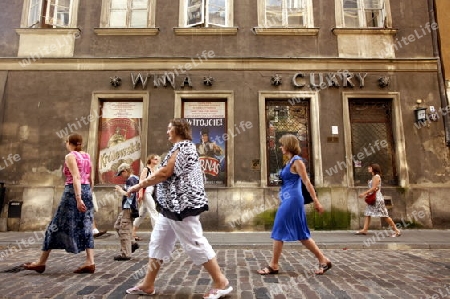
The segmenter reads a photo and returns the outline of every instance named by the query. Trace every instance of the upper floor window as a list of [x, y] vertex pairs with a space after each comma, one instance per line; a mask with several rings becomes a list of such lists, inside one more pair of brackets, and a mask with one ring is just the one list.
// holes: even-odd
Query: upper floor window
[[53, 27], [55, 28], [59, 27], [63, 28], [72, 26], [74, 13], [73, 10], [75, 0], [27, 0], [25, 3], [27, 10], [26, 26], [22, 27], [35, 28], [49, 28]]
[[385, 0], [343, 0], [343, 19], [344, 27], [355, 28], [382, 28], [386, 27], [386, 15]]
[[180, 27], [209, 27], [213, 26], [224, 27], [233, 27], [232, 15], [233, 5], [233, 0], [181, 0], [180, 5]]
[[108, 4], [107, 6], [109, 11], [107, 23], [105, 27], [116, 28], [141, 28], [152, 27], [150, 13], [151, 10], [150, 5], [153, 1], [147, 0], [107, 0]]
[[261, 0], [264, 1], [264, 21], [263, 27], [312, 27], [312, 4], [311, 0]]

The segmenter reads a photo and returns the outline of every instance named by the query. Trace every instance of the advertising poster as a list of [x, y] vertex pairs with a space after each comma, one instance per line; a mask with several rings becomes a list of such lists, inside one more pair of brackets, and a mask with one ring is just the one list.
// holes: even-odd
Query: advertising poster
[[124, 183], [123, 178], [115, 176], [119, 165], [123, 163], [127, 163], [131, 165], [133, 173], [139, 176], [140, 172], [141, 144], [141, 140], [140, 136], [143, 106], [143, 102], [104, 102], [103, 104], [99, 135], [98, 176], [100, 184], [120, 184]]
[[225, 102], [184, 102], [184, 117], [191, 123], [193, 141], [196, 145], [202, 167], [206, 180], [206, 185], [226, 185], [226, 141], [227, 137], [226, 130], [225, 107]]

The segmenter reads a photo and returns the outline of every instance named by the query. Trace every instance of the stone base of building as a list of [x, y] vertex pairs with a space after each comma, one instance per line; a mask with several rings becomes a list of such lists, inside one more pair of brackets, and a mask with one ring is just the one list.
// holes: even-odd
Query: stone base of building
[[[278, 188], [240, 187], [233, 188], [208, 188], [209, 210], [201, 215], [204, 231], [265, 231], [271, 229], [278, 204]], [[399, 227], [408, 228], [448, 228], [450, 224], [450, 212], [446, 207], [446, 196], [450, 191], [450, 187], [421, 187], [417, 186], [412, 188], [384, 187], [382, 191], [385, 197], [385, 202], [390, 216]], [[0, 231], [29, 231], [44, 230], [48, 224], [59, 203], [63, 189], [51, 187], [22, 187], [16, 186], [8, 190], [4, 207], [0, 216]], [[320, 230], [334, 230], [357, 229], [361, 228], [364, 222], [364, 212], [366, 205], [363, 199], [356, 196], [366, 189], [358, 188], [326, 187], [328, 188], [317, 188], [319, 198], [325, 209], [325, 213], [319, 214], [315, 212], [312, 204], [306, 206], [308, 224], [311, 229]], [[114, 222], [120, 210], [121, 197], [116, 194], [113, 187], [94, 187], [99, 209], [95, 214], [97, 226], [102, 229], [112, 230]], [[371, 229], [379, 229], [387, 225], [383, 219], [373, 218], [371, 224]], [[151, 229], [150, 220], [142, 225], [143, 229]]]

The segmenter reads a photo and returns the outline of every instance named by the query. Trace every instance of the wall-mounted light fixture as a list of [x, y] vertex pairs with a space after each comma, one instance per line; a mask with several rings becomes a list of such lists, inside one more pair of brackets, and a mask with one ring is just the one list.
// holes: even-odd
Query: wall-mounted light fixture
[[416, 123], [423, 122], [427, 120], [427, 117], [426, 112], [427, 108], [423, 107], [420, 106], [422, 102], [421, 98], [416, 100], [417, 105], [415, 111], [414, 109], [415, 121]]

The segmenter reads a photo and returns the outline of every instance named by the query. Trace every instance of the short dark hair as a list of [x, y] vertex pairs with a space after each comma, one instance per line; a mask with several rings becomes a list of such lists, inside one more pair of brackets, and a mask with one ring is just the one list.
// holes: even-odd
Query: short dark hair
[[190, 123], [185, 119], [183, 118], [175, 118], [170, 121], [171, 125], [175, 128], [175, 133], [183, 139], [192, 141], [192, 135]]
[[372, 168], [372, 172], [375, 174], [381, 175], [381, 169], [379, 164], [375, 163], [371, 163], [369, 166]]
[[71, 144], [75, 146], [75, 151], [81, 151], [82, 141], [82, 136], [79, 134], [77, 133], [73, 133], [68, 136], [67, 141]]

